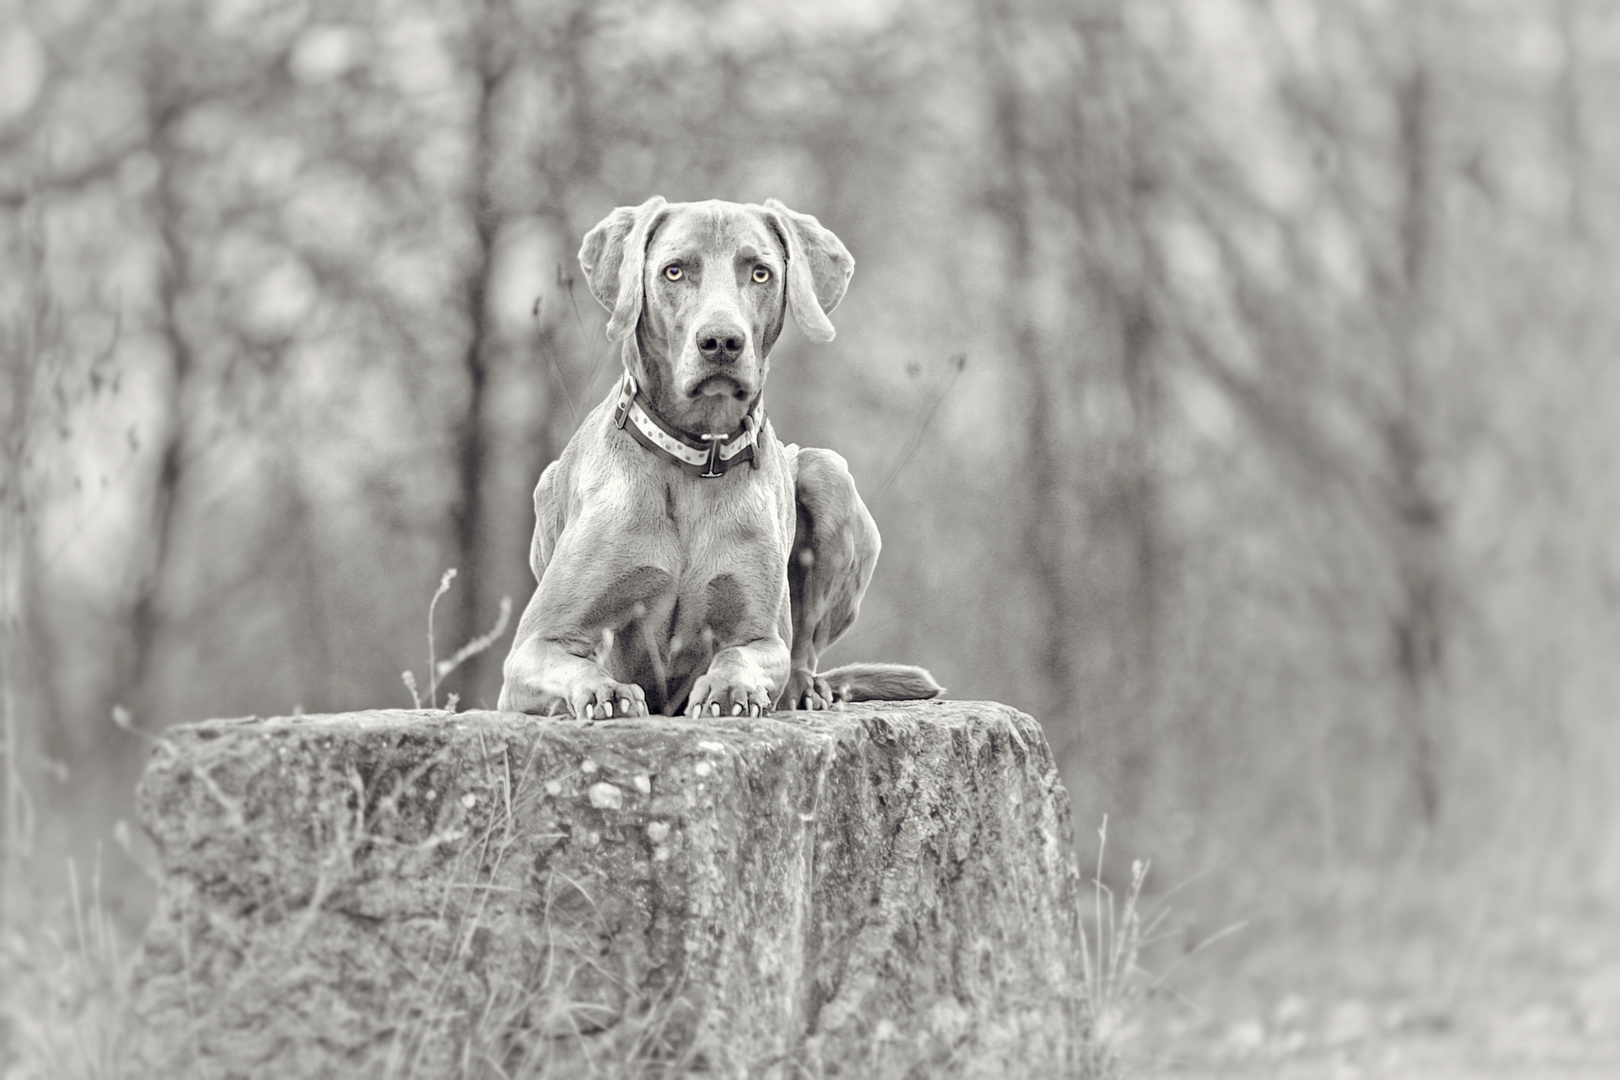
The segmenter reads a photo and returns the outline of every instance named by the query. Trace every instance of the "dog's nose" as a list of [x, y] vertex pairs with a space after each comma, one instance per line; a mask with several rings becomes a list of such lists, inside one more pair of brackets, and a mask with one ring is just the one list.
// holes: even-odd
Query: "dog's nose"
[[744, 351], [746, 340], [745, 332], [733, 324], [723, 322], [709, 323], [697, 331], [696, 340], [700, 353], [705, 360], [720, 364], [730, 364], [738, 360]]

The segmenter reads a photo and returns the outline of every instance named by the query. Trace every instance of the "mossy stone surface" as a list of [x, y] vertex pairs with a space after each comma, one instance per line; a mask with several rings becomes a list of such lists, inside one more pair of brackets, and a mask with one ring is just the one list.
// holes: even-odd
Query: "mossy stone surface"
[[746, 718], [621, 720], [587, 724], [506, 714], [391, 711], [198, 723], [171, 728], [157, 745], [138, 794], [140, 817], [161, 851], [165, 883], [136, 974], [137, 1066], [161, 1076], [1073, 1076], [1079, 1049], [1077, 882], [1067, 800], [1039, 725], [998, 703], [931, 702]]

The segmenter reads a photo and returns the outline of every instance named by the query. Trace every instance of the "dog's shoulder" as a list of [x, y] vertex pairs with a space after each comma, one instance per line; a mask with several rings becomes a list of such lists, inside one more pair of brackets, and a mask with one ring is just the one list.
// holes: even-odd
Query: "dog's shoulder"
[[643, 487], [655, 474], [655, 461], [634, 441], [624, 436], [614, 420], [614, 398], [609, 398], [596, 406], [584, 419], [553, 466], [557, 471], [553, 484], [554, 497], [575, 503], [582, 498], [612, 497], [613, 489], [633, 489]]
[[778, 439], [770, 420], [767, 416], [762, 423], [757, 437], [756, 460], [768, 484], [785, 487], [785, 491], [790, 504], [798, 467], [799, 446], [794, 443], [784, 443]]
[[[789, 476], [796, 477], [798, 469], [798, 461], [801, 447], [795, 443], [778, 443], [782, 457], [783, 464], [787, 471]], [[774, 442], [775, 438], [772, 431], [769, 436]], [[767, 429], [770, 424], [767, 419]]]
[[592, 489], [602, 486], [602, 468], [615, 454], [607, 433], [612, 428], [611, 409], [606, 402], [588, 414], [557, 457], [544, 468], [534, 491], [536, 527], [530, 561], [538, 568], [547, 565], [561, 535], [570, 524], [579, 518]]

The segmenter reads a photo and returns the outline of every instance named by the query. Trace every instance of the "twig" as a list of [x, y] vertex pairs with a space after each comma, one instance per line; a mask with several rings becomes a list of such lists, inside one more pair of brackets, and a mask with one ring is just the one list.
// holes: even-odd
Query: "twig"
[[428, 644], [429, 708], [437, 708], [436, 692], [439, 681], [435, 673], [437, 669], [435, 647], [434, 616], [437, 603], [448, 591], [458, 571], [454, 568], [449, 568], [445, 572], [436, 591], [430, 601], [427, 636]]
[[465, 661], [483, 652], [493, 645], [506, 629], [510, 617], [512, 602], [510, 596], [503, 596], [500, 601], [498, 617], [493, 627], [486, 633], [468, 642], [449, 659], [441, 662], [436, 670], [436, 681], [442, 681]]
[[[545, 333], [541, 318], [542, 297], [536, 296], [531, 313], [535, 325], [536, 339], [538, 346], [552, 367], [556, 381], [568, 409], [571, 421], [577, 425], [578, 421], [577, 407], [558, 358]], [[576, 321], [578, 315], [576, 307]]]
[[966, 353], [958, 353], [952, 359], [929, 406], [912, 432], [889, 474], [875, 492], [875, 497], [887, 491], [920, 448], [923, 437], [936, 412], [964, 369], [967, 358]]

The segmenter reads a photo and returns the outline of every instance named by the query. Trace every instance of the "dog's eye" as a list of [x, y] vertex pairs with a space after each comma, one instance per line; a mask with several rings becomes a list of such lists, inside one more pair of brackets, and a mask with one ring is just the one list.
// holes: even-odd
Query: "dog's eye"
[[763, 284], [769, 281], [771, 277], [771, 273], [770, 269], [764, 266], [756, 266], [752, 273], [752, 280], [756, 283]]
[[684, 275], [682, 267], [676, 264], [672, 264], [664, 268], [663, 275], [668, 281], [676, 281], [681, 280]]

